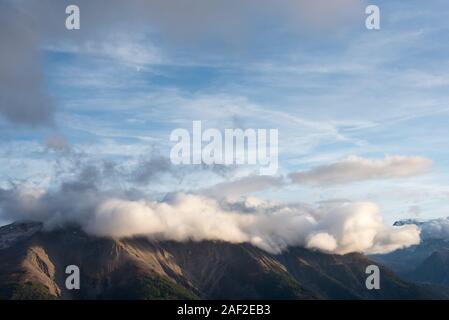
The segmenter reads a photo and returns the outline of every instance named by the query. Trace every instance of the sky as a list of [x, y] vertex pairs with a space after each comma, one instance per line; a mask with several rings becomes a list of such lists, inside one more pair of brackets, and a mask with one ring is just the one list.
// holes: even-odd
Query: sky
[[[448, 96], [449, 78], [449, 5], [443, 0], [420, 1], [342, 0], [331, 2], [320, 0], [247, 1], [244, 5], [239, 1], [109, 1], [3, 0], [0, 4], [0, 186], [4, 194], [13, 190], [39, 195], [60, 190], [70, 181], [96, 184], [95, 188], [125, 194], [127, 198], [163, 201], [172, 193], [198, 194], [214, 198], [256, 197], [268, 201], [305, 204], [319, 208], [330, 203], [369, 202], [377, 205], [387, 225], [404, 218], [430, 219], [449, 216], [449, 100]], [[279, 129], [279, 171], [272, 177], [258, 176], [258, 168], [253, 166], [173, 166], [168, 159], [172, 143], [168, 137], [175, 128], [191, 129], [193, 120], [201, 120], [204, 128], [252, 128]], [[77, 3], [81, 14], [81, 30], [66, 30], [65, 25], [65, 6]], [[367, 30], [365, 8], [369, 4], [380, 6], [381, 30]], [[5, 223], [15, 219], [4, 205], [0, 221]], [[8, 202], [0, 191], [0, 201]]]

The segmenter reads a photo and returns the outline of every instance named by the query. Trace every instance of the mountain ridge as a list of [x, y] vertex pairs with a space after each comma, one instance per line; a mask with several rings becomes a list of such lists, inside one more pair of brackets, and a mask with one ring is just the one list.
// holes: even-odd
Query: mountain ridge
[[[36, 297], [46, 299], [257, 299], [422, 299], [444, 298], [445, 296], [431, 289], [402, 280], [386, 267], [379, 265], [381, 272], [381, 290], [368, 290], [365, 286], [365, 267], [375, 263], [362, 254], [333, 255], [298, 247], [291, 247], [276, 256], [246, 243], [236, 244], [219, 241], [184, 242], [158, 241], [142, 237], [118, 239], [90, 236], [75, 226], [48, 232], [34, 223], [17, 223], [0, 228], [0, 288], [0, 298], [7, 299]], [[65, 267], [72, 264], [79, 266], [81, 273], [81, 290], [66, 290], [65, 285]]]

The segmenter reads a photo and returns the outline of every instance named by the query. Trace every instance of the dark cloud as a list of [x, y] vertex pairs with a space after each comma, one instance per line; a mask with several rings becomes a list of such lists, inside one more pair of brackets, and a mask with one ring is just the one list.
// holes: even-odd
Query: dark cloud
[[173, 172], [173, 168], [171, 163], [168, 158], [156, 155], [147, 160], [142, 160], [133, 171], [130, 177], [132, 181], [140, 185], [145, 185], [149, 183], [154, 179], [163, 174], [167, 172]]
[[54, 121], [54, 106], [48, 94], [41, 64], [41, 57], [38, 48], [39, 40], [39, 36], [33, 25], [34, 18], [27, 13], [10, 6], [8, 2], [1, 2], [0, 7], [0, 114], [6, 119], [15, 123], [33, 126], [52, 125]]

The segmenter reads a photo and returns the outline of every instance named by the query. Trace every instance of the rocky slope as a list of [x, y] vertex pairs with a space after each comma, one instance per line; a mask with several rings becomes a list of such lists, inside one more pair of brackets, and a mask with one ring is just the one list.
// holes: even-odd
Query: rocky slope
[[[42, 230], [41, 225], [34, 223], [18, 223], [0, 228], [0, 299], [174, 299], [387, 299], [412, 299], [445, 298], [445, 295], [434, 290], [403, 281], [387, 268], [381, 266], [381, 290], [367, 290], [365, 286], [365, 267], [374, 263], [361, 254], [331, 255], [296, 247], [275, 256], [248, 244], [233, 244], [213, 241], [189, 242], [156, 241], [145, 238], [117, 239], [91, 237], [77, 228], [68, 228], [49, 232]], [[69, 265], [78, 265], [81, 272], [81, 290], [66, 290], [65, 285], [65, 268]]]

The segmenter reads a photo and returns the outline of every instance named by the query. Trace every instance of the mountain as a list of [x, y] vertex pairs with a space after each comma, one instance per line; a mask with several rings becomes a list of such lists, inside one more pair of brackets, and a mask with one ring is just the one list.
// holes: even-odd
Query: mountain
[[[72, 227], [46, 232], [39, 223], [15, 223], [0, 228], [0, 299], [7, 299], [431, 299], [446, 298], [446, 295], [426, 286], [421, 286], [402, 280], [386, 267], [380, 266], [381, 290], [367, 290], [365, 286], [366, 275], [365, 270], [373, 261], [361, 254], [332, 255], [297, 247], [293, 247], [278, 255], [268, 253], [249, 244], [234, 244], [217, 241], [187, 242], [157, 241], [142, 237], [123, 239], [102, 238], [88, 235], [76, 227]], [[65, 285], [65, 270], [68, 265], [79, 265], [81, 276], [81, 290], [66, 290]]]
[[433, 290], [436, 290], [444, 294], [449, 295], [449, 256], [448, 241], [439, 239], [428, 239], [423, 241], [420, 245], [414, 246], [410, 248], [398, 250], [390, 254], [371, 256], [370, 258], [389, 267], [393, 270], [402, 278], [408, 281], [419, 284], [423, 286], [431, 286]]
[[[369, 256], [371, 259], [387, 266], [403, 278], [415, 282], [440, 286], [440, 291], [444, 290], [449, 293], [449, 240], [442, 238], [431, 238], [432, 235], [427, 235], [422, 239], [420, 244], [399, 250], [386, 254]], [[419, 226], [424, 225], [425, 221], [410, 219], [394, 222], [395, 226], [407, 224], [415, 224]]]
[[430, 256], [417, 266], [417, 268], [412, 272], [408, 274], [408, 278], [412, 279], [419, 282], [439, 284], [442, 285], [449, 286], [449, 250], [440, 250], [433, 252]]
[[415, 269], [435, 252], [449, 250], [449, 241], [442, 239], [423, 239], [419, 245], [410, 246], [410, 247], [398, 250], [387, 254], [375, 255], [370, 256], [370, 258], [389, 267], [398, 274], [404, 275], [412, 273]]

